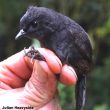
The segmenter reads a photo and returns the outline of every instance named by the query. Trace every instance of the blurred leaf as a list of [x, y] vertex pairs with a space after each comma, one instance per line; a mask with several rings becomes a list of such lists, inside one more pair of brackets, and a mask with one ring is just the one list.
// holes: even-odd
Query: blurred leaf
[[93, 109], [96, 110], [108, 110], [108, 108], [106, 104], [102, 104], [104, 105], [98, 105]]

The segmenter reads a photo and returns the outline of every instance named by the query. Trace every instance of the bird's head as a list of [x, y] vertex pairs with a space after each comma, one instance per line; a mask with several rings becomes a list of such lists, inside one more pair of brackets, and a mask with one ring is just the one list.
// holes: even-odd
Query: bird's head
[[20, 32], [17, 34], [16, 39], [18, 39], [22, 37], [34, 37], [38, 39], [42, 39], [42, 38], [51, 34], [55, 31], [57, 27], [56, 28], [56, 23], [53, 22], [57, 20], [54, 19], [56, 19], [56, 15], [54, 11], [50, 9], [42, 7], [36, 7], [30, 6], [32, 7], [29, 7], [25, 14], [23, 16], [20, 21]]

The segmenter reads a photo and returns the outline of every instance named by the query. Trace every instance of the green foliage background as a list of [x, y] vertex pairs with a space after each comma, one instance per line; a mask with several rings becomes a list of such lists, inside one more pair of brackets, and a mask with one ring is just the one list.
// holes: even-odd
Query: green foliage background
[[[25, 47], [29, 47], [29, 46], [33, 41], [27, 40], [29, 39], [24, 39], [17, 41], [15, 41], [15, 37], [17, 33], [19, 30], [19, 20], [20, 18], [26, 10], [29, 5], [45, 6], [46, 7], [54, 9], [68, 16], [78, 22], [89, 34], [93, 45], [94, 55], [94, 66], [91, 73], [88, 77], [87, 98], [86, 110], [110, 110], [110, 81], [109, 83], [110, 77], [110, 0], [0, 0], [0, 60], [2, 60], [15, 53], [21, 50]], [[59, 91], [60, 101], [62, 105], [63, 110], [73, 110], [73, 105], [75, 104], [74, 97], [73, 87], [66, 87], [60, 83], [59, 87]]]

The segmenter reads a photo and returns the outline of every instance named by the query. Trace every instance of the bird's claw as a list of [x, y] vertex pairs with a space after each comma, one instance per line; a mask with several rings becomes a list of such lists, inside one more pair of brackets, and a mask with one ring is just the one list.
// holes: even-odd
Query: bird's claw
[[46, 61], [44, 56], [37, 50], [32, 46], [30, 47], [29, 48], [28, 52], [26, 52], [26, 46], [24, 49], [25, 56], [27, 56], [32, 59], [30, 60], [33, 61], [35, 59], [42, 61]]

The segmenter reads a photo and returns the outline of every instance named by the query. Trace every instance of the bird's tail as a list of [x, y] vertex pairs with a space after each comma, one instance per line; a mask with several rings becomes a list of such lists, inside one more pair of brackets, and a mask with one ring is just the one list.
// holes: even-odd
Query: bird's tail
[[78, 79], [77, 84], [75, 89], [76, 101], [76, 109], [74, 110], [84, 110], [85, 103], [86, 91], [86, 78], [87, 76], [83, 74], [84, 75], [79, 76]]

